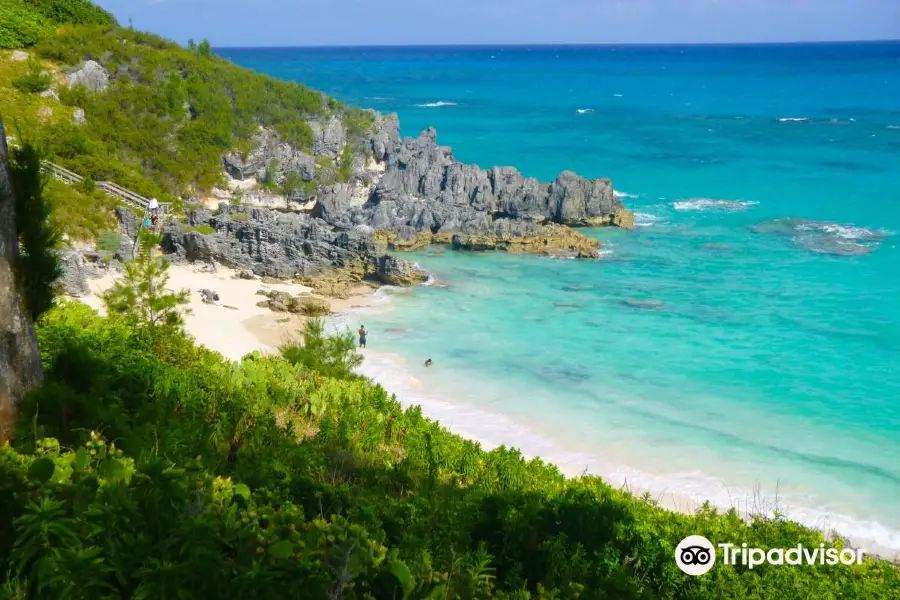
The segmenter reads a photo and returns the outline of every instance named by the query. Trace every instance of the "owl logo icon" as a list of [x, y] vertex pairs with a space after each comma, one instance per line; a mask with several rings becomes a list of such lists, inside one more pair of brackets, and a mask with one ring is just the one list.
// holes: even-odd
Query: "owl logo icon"
[[709, 572], [715, 564], [716, 555], [714, 545], [703, 536], [693, 535], [685, 538], [679, 543], [675, 550], [675, 557], [676, 563], [682, 572], [692, 576], [698, 576]]

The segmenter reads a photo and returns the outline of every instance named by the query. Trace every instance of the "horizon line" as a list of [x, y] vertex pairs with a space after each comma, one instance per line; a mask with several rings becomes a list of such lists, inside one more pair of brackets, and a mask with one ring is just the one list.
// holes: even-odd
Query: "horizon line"
[[382, 48], [470, 48], [545, 47], [549, 48], [570, 47], [652, 47], [745, 46], [780, 46], [813, 45], [872, 44], [893, 44], [900, 43], [900, 38], [894, 39], [803, 40], [795, 41], [718, 42], [624, 42], [620, 43], [610, 42], [547, 42], [529, 43], [525, 42], [507, 43], [456, 43], [434, 44], [347, 44], [313, 45], [232, 45], [212, 46], [217, 49], [359, 49]]

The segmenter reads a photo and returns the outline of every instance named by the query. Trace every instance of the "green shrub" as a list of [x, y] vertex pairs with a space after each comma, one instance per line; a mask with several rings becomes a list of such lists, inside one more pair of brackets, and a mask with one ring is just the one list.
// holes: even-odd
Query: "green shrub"
[[97, 245], [98, 249], [104, 252], [114, 252], [118, 250], [122, 242], [122, 236], [118, 233], [114, 231], [103, 231], [97, 238]]
[[202, 225], [192, 226], [188, 226], [183, 229], [187, 232], [196, 232], [200, 233], [204, 235], [210, 235], [215, 233], [217, 231], [212, 227], [203, 223]]
[[245, 222], [250, 220], [250, 216], [248, 213], [240, 212], [233, 212], [228, 214], [227, 218], [229, 221], [240, 222]]
[[12, 82], [15, 88], [26, 93], [38, 93], [49, 89], [51, 81], [51, 75], [43, 69], [39, 62], [33, 60], [28, 71], [17, 78]]

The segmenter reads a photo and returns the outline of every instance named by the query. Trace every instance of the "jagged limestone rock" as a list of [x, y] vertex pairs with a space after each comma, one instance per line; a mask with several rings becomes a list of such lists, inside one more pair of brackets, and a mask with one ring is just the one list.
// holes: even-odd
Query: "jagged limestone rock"
[[82, 85], [89, 90], [95, 92], [101, 92], [106, 90], [109, 84], [109, 72], [99, 63], [93, 60], [86, 60], [79, 67], [68, 75], [68, 83], [71, 88], [77, 85]]

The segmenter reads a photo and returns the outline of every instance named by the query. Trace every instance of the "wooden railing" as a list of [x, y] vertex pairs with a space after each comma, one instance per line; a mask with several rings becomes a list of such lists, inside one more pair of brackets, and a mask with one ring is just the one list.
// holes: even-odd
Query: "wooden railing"
[[[94, 187], [137, 209], [146, 215], [150, 200], [113, 182], [105, 181], [97, 181]], [[65, 168], [48, 161], [42, 161], [42, 167], [45, 172], [69, 185], [81, 183], [85, 181], [83, 177]], [[162, 223], [165, 217], [171, 214], [171, 203], [159, 203], [159, 217], [158, 222]]]

